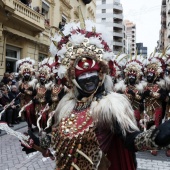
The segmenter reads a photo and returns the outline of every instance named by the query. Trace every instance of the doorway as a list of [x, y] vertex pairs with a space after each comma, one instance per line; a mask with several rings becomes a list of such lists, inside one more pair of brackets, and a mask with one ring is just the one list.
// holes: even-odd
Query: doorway
[[17, 62], [20, 58], [20, 53], [21, 49], [19, 48], [8, 45], [6, 47], [6, 69], [5, 71], [10, 73], [15, 72], [17, 72], [17, 69], [16, 66], [17, 68], [16, 64], [16, 60]]

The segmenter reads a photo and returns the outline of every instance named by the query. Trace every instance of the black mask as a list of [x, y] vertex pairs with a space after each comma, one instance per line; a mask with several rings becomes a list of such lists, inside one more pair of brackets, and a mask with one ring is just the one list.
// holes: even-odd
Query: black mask
[[155, 73], [153, 73], [149, 72], [147, 75], [147, 80], [149, 83], [153, 83], [153, 82], [155, 78]]
[[91, 76], [87, 78], [77, 79], [77, 81], [83, 92], [87, 93], [88, 94], [92, 94], [97, 88], [99, 83], [99, 79], [98, 75], [94, 75], [92, 76]]
[[43, 86], [44, 85], [46, 80], [44, 79], [46, 78], [42, 77], [40, 78], [40, 82]]
[[27, 81], [29, 81], [30, 77], [30, 74], [25, 74], [24, 76], [24, 80]]
[[136, 76], [132, 75], [129, 75], [128, 77], [128, 81], [130, 85], [134, 85], [136, 82]]

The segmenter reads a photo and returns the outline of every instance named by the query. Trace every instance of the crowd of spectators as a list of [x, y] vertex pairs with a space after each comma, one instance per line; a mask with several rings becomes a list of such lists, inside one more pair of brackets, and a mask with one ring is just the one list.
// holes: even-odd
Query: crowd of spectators
[[0, 115], [1, 113], [0, 121], [2, 121], [7, 123], [9, 127], [13, 127], [15, 124], [19, 124], [21, 120], [18, 118], [18, 114], [20, 109], [20, 98], [18, 88], [18, 84], [19, 78], [17, 73], [9, 73], [5, 72], [3, 77], [0, 83]]

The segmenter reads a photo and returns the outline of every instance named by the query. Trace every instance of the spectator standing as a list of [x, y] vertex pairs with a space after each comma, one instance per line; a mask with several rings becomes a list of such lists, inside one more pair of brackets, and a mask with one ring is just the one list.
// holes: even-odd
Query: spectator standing
[[9, 92], [9, 96], [11, 103], [13, 99], [14, 101], [14, 103], [12, 108], [13, 112], [13, 119], [12, 120], [13, 124], [19, 124], [18, 115], [20, 108], [20, 104], [19, 93], [17, 87], [14, 85], [11, 86], [11, 91]]
[[7, 81], [6, 87], [7, 87], [8, 92], [10, 92], [11, 91], [12, 79], [8, 78]]
[[9, 77], [9, 73], [7, 72], [5, 73], [4, 74], [3, 79], [0, 81], [3, 82], [5, 84], [7, 84], [7, 81]]
[[14, 106], [8, 106], [10, 103], [10, 99], [8, 95], [8, 91], [6, 87], [2, 89], [2, 97], [0, 99], [0, 103], [3, 107], [3, 109], [7, 108], [6, 109], [3, 116], [3, 121], [7, 122], [7, 123], [9, 127], [13, 127], [12, 122], [13, 111], [12, 108]]

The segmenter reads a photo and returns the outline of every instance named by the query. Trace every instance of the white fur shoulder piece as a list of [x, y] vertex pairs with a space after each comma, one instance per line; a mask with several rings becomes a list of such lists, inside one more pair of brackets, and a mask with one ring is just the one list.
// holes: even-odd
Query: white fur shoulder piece
[[165, 89], [166, 89], [165, 80], [161, 79], [157, 82], [155, 83], [158, 84], [160, 88]]
[[114, 85], [114, 88], [113, 88], [115, 92], [122, 91], [120, 92], [124, 92], [126, 88], [126, 84], [125, 84], [124, 80], [122, 80], [120, 81]]
[[170, 83], [170, 77], [168, 76], [164, 76], [165, 84], [166, 84], [166, 88], [169, 89]]
[[30, 80], [28, 84], [32, 87], [33, 87], [33, 90], [35, 88], [38, 81], [38, 80], [34, 78], [33, 80], [32, 78], [31, 82]]
[[126, 132], [129, 132], [138, 130], [137, 126], [136, 125], [136, 120], [134, 114], [134, 112], [130, 103], [126, 96], [124, 95], [112, 92], [111, 93], [106, 96], [105, 96], [99, 101], [93, 101], [91, 105], [92, 117], [93, 115], [94, 120], [98, 122], [101, 127], [103, 124], [107, 124], [110, 129], [114, 131], [114, 122], [113, 120], [117, 121], [120, 126], [121, 129], [123, 134], [126, 135]]
[[52, 87], [51, 87], [53, 83], [54, 82], [50, 81], [49, 82], [45, 84], [46, 89], [50, 90]]
[[141, 82], [135, 85], [136, 89], [141, 93], [145, 92], [144, 91], [145, 86], [146, 88], [147, 83], [145, 81], [141, 81]]

